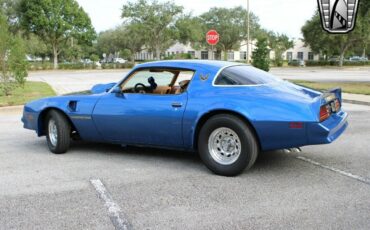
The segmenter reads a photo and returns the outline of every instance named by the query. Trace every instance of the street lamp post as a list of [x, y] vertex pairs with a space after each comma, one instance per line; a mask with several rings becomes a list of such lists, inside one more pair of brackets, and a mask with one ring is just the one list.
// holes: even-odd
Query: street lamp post
[[250, 15], [249, 4], [249, 0], [247, 0], [247, 53], [246, 62], [249, 63], [249, 51], [250, 35]]

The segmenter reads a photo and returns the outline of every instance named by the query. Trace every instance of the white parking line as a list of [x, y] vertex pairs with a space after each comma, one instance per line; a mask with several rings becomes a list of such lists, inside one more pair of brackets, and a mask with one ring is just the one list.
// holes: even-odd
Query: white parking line
[[116, 230], [127, 230], [132, 229], [131, 226], [128, 221], [124, 218], [120, 216], [121, 210], [119, 206], [113, 201], [112, 197], [100, 179], [90, 179], [90, 182], [94, 187], [98, 194], [100, 199], [101, 199], [105, 202], [105, 206], [108, 210], [108, 214]]
[[296, 158], [298, 159], [312, 164], [329, 170], [340, 174], [346, 176], [364, 183], [370, 185], [370, 179], [357, 175], [338, 169], [335, 168], [330, 166], [324, 165], [320, 163], [305, 157], [301, 156], [297, 156]]

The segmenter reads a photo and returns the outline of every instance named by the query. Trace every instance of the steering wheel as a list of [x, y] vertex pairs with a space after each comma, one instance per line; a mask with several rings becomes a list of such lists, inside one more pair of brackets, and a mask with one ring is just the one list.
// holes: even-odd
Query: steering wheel
[[140, 83], [137, 83], [134, 87], [134, 92], [137, 93], [146, 93], [146, 88], [147, 88], [144, 84]]

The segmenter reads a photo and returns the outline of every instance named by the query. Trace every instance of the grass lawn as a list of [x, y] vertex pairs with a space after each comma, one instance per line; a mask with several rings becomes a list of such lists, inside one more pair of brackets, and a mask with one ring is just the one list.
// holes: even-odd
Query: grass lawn
[[337, 87], [341, 87], [343, 92], [348, 93], [357, 94], [361, 94], [370, 95], [370, 82], [315, 82], [299, 80], [288, 80], [290, 81], [296, 84], [297, 84], [311, 88], [318, 90], [325, 90]]
[[18, 87], [14, 90], [13, 90], [11, 95], [9, 96], [4, 96], [3, 92], [0, 91], [0, 107], [5, 106], [21, 105], [26, 103], [26, 102], [44, 97], [52, 96], [56, 95], [54, 91], [47, 83], [41, 82], [26, 82], [24, 88], [20, 87]]

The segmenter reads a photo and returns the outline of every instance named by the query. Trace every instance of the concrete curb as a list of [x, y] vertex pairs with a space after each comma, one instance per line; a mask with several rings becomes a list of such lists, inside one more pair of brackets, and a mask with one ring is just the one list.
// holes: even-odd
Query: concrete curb
[[23, 109], [23, 105], [19, 105], [15, 106], [12, 106], [0, 107], [0, 113], [17, 112], [21, 112]]
[[0, 110], [7, 110], [16, 109], [20, 109], [24, 107], [24, 105], [17, 105], [15, 106], [8, 106], [0, 107]]
[[348, 103], [360, 105], [370, 106], [370, 102], [358, 101], [356, 100], [342, 99], [343, 102]]

